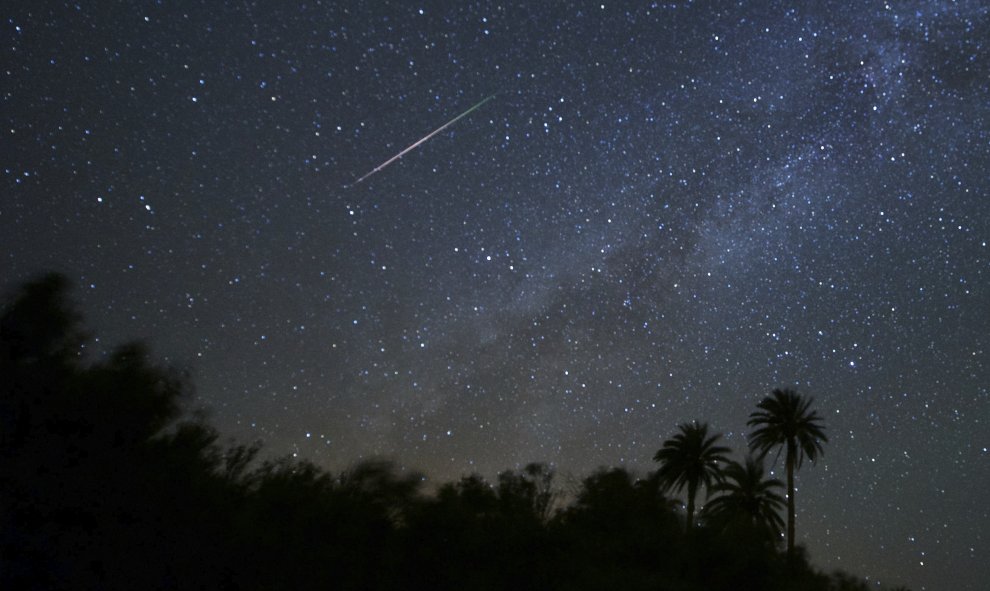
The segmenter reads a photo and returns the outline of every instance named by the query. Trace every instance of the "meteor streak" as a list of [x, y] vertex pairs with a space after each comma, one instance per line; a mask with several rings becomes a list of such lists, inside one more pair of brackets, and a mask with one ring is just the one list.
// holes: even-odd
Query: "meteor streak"
[[357, 185], [369, 177], [383, 169], [406, 154], [419, 146], [431, 138], [495, 97], [495, 95], [491, 95], [457, 116], [419, 140], [409, 146], [391, 158], [376, 167], [366, 174], [355, 181], [351, 186]]

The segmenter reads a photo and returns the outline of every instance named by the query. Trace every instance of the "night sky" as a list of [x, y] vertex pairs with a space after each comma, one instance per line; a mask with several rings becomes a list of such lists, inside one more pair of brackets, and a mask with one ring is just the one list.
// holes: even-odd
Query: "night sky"
[[[653, 470], [652, 455], [682, 421], [707, 420], [742, 457], [748, 412], [776, 386], [813, 396], [830, 438], [823, 460], [797, 472], [798, 535], [816, 564], [918, 589], [980, 589], [990, 577], [990, 451], [990, 7], [982, 2], [746, 3], [703, 3], [211, 2], [9, 2], [2, 11], [0, 274], [6, 292], [46, 269], [67, 273], [95, 340], [94, 359], [127, 339], [148, 339], [158, 359], [192, 371], [197, 402], [227, 439], [264, 442], [270, 455], [296, 454], [333, 470], [381, 454], [442, 482], [476, 470], [487, 477], [534, 460], [555, 464], [566, 487], [601, 464]], [[492, 99], [361, 183], [354, 181], [492, 94]]]

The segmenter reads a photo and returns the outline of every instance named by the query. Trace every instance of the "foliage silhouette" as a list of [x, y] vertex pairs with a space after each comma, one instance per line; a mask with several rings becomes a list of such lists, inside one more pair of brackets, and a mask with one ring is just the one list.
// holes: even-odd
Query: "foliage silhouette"
[[663, 573], [677, 573], [679, 566], [680, 529], [674, 508], [678, 503], [665, 497], [656, 471], [639, 480], [624, 468], [602, 468], [583, 480], [572, 504], [559, 514], [553, 525], [567, 556], [571, 561], [565, 571], [578, 574], [571, 583], [572, 588], [601, 588], [611, 586], [627, 588], [655, 588], [664, 578]]
[[151, 361], [145, 346], [129, 344], [92, 363], [83, 356], [89, 341], [68, 298], [68, 281], [52, 274], [24, 285], [0, 314], [0, 588], [98, 589], [431, 589], [524, 589], [809, 590], [863, 589], [862, 581], [841, 572], [828, 576], [813, 570], [800, 546], [790, 563], [753, 528], [720, 526], [717, 515], [735, 513], [736, 499], [754, 481], [764, 508], [748, 515], [770, 520], [772, 488], [755, 467], [728, 464], [726, 481], [718, 484], [711, 470], [725, 452], [703, 426], [681, 425], [683, 437], [700, 435], [708, 481], [720, 495], [705, 510], [706, 519], [685, 538], [674, 509], [678, 503], [663, 493], [691, 476], [671, 471], [672, 462], [640, 478], [622, 468], [604, 468], [586, 477], [565, 505], [549, 466], [536, 463], [500, 474], [494, 484], [475, 474], [424, 492], [424, 477], [375, 458], [335, 474], [307, 461], [264, 457], [260, 443], [223, 447], [214, 428], [184, 412], [192, 389], [186, 376]]
[[722, 435], [716, 434], [709, 436], [707, 423], [700, 424], [696, 422], [679, 424], [679, 432], [664, 442], [662, 448], [655, 453], [653, 460], [661, 463], [659, 471], [660, 481], [666, 490], [679, 491], [687, 487], [686, 528], [689, 532], [694, 526], [695, 500], [699, 487], [703, 485], [709, 490], [713, 484], [721, 479], [721, 469], [720, 464], [729, 461], [725, 455], [730, 452], [729, 448], [715, 444]]
[[5, 563], [0, 570], [0, 585], [5, 588], [144, 587], [179, 581], [191, 574], [208, 580], [218, 575], [210, 566], [218, 563], [210, 548], [193, 554], [194, 541], [218, 535], [226, 529], [225, 512], [214, 510], [227, 499], [211, 474], [217, 457], [216, 434], [207, 426], [191, 422], [175, 423], [190, 389], [185, 377], [169, 368], [151, 364], [144, 347], [136, 343], [119, 347], [105, 359], [85, 366], [81, 353], [86, 342], [79, 316], [68, 303], [66, 279], [51, 274], [26, 284], [0, 316], [0, 407], [3, 419], [0, 425], [0, 497], [3, 501], [0, 548]]
[[765, 479], [763, 461], [747, 456], [744, 465], [731, 460], [723, 469], [723, 480], [715, 484], [711, 491], [720, 495], [708, 501], [703, 512], [706, 521], [718, 528], [747, 527], [755, 529], [767, 540], [773, 543], [778, 539], [784, 528], [784, 523], [778, 512], [785, 504], [785, 500], [775, 489], [783, 489], [783, 485], [778, 479]]
[[801, 467], [805, 456], [814, 463], [824, 452], [823, 443], [828, 441], [824, 433], [824, 426], [816, 411], [809, 410], [814, 398], [804, 397], [789, 389], [775, 389], [770, 396], [765, 398], [757, 405], [759, 409], [751, 414], [747, 424], [755, 429], [750, 435], [749, 442], [750, 448], [760, 453], [761, 458], [775, 447], [781, 447], [785, 452], [785, 464], [787, 483], [787, 550], [789, 555], [794, 555], [795, 539], [795, 501], [794, 470]]
[[526, 465], [521, 472], [507, 471], [499, 474], [497, 487], [499, 502], [504, 512], [525, 514], [527, 518], [532, 518], [541, 523], [546, 523], [551, 516], [555, 503], [560, 495], [559, 491], [555, 490], [553, 484], [555, 473], [547, 464], [534, 462]]

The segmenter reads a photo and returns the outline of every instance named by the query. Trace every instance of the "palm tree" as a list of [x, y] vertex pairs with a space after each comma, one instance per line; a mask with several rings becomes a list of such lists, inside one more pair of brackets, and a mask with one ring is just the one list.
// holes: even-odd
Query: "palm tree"
[[661, 463], [658, 474], [664, 490], [680, 491], [687, 486], [687, 523], [686, 527], [689, 531], [693, 526], [695, 507], [695, 497], [701, 484], [710, 489], [712, 483], [721, 480], [721, 471], [719, 463], [728, 461], [724, 454], [730, 451], [727, 447], [714, 444], [722, 435], [716, 434], [709, 436], [707, 422], [699, 425], [696, 421], [679, 425], [680, 432], [664, 442], [662, 448], [655, 453], [653, 460]]
[[748, 425], [756, 428], [749, 436], [749, 445], [752, 450], [759, 451], [761, 459], [772, 449], [779, 446], [786, 450], [785, 460], [787, 484], [787, 546], [788, 556], [794, 556], [795, 520], [795, 506], [794, 469], [800, 467], [806, 457], [814, 463], [824, 452], [822, 444], [828, 441], [824, 433], [823, 419], [815, 411], [809, 410], [814, 398], [802, 396], [790, 389], [776, 389], [756, 406], [760, 409], [751, 413]]
[[765, 479], [763, 462], [750, 456], [746, 458], [745, 465], [732, 461], [723, 470], [724, 479], [711, 488], [711, 492], [722, 494], [707, 503], [704, 510], [705, 515], [712, 521], [724, 526], [733, 523], [745, 523], [767, 534], [774, 540], [778, 540], [785, 525], [778, 511], [785, 506], [785, 499], [776, 491], [783, 488], [783, 484], [777, 479]]

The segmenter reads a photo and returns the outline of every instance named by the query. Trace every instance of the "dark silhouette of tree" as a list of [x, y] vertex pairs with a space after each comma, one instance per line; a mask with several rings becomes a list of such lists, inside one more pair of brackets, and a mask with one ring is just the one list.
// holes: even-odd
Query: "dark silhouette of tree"
[[249, 541], [240, 585], [253, 588], [286, 589], [326, 588], [359, 589], [394, 588], [389, 582], [396, 571], [397, 540], [395, 533], [399, 523], [406, 521], [408, 508], [414, 504], [421, 478], [415, 474], [398, 474], [391, 463], [377, 459], [357, 464], [336, 477], [311, 462], [283, 458], [265, 462], [255, 473], [238, 538]]
[[787, 483], [787, 551], [789, 556], [793, 556], [795, 543], [795, 503], [794, 470], [800, 467], [806, 457], [814, 463], [824, 452], [822, 444], [828, 441], [824, 433], [823, 419], [810, 408], [814, 398], [802, 396], [790, 389], [776, 389], [756, 406], [760, 409], [751, 413], [747, 424], [755, 429], [749, 436], [749, 445], [752, 450], [759, 452], [762, 459], [774, 447], [781, 447], [785, 452], [785, 464]]
[[417, 472], [399, 473], [393, 462], [378, 457], [358, 463], [342, 473], [337, 480], [337, 490], [353, 501], [365, 505], [364, 510], [375, 519], [387, 519], [393, 524], [403, 524], [412, 507], [419, 499], [419, 489], [423, 481], [423, 476]]
[[473, 518], [486, 518], [495, 515], [498, 510], [498, 497], [493, 486], [478, 474], [474, 474], [463, 477], [458, 483], [447, 483], [441, 486], [436, 496], [437, 503], [457, 506], [456, 512], [471, 516]]
[[783, 488], [783, 484], [777, 479], [765, 479], [763, 461], [747, 456], [744, 465], [731, 460], [723, 469], [723, 480], [715, 484], [711, 489], [711, 493], [718, 495], [708, 501], [703, 511], [706, 521], [722, 528], [738, 526], [752, 527], [772, 541], [777, 541], [784, 528], [784, 523], [779, 512], [785, 505], [785, 499], [776, 491]]
[[499, 474], [497, 488], [499, 503], [505, 511], [511, 513], [516, 512], [525, 514], [534, 518], [541, 523], [548, 522], [554, 509], [555, 503], [561, 494], [554, 487], [555, 471], [547, 464], [534, 462], [526, 465], [522, 471], [506, 471]]
[[[260, 443], [224, 447], [204, 416], [185, 412], [192, 388], [188, 376], [153, 361], [143, 344], [125, 344], [102, 356], [86, 355], [89, 339], [68, 299], [68, 280], [50, 274], [25, 285], [0, 309], [0, 589], [313, 589], [410, 590], [587, 589], [751, 591], [825, 591], [866, 589], [864, 581], [843, 573], [826, 575], [812, 568], [801, 545], [784, 554], [758, 534], [759, 528], [780, 529], [778, 483], [766, 480], [756, 460], [721, 468], [727, 451], [705, 424], [686, 424], [655, 454], [661, 468], [639, 479], [623, 468], [601, 469], [584, 479], [564, 508], [550, 466], [536, 463], [500, 474], [494, 484], [475, 474], [438, 487], [433, 495], [421, 493], [424, 477], [382, 460], [364, 461], [336, 474], [306, 460], [263, 458]], [[793, 440], [792, 467], [805, 455], [815, 460], [825, 439], [809, 401], [794, 402], [784, 394], [761, 403], [751, 444], [763, 452]], [[668, 491], [687, 489], [689, 536], [684, 536]], [[703, 511], [706, 527], [694, 527], [694, 502], [702, 485], [715, 496]], [[804, 436], [786, 426], [788, 403], [804, 418]]]
[[472, 589], [485, 588], [485, 584], [505, 574], [489, 571], [490, 559], [496, 555], [505, 555], [506, 548], [493, 547], [493, 540], [502, 531], [498, 498], [493, 486], [479, 475], [473, 474], [458, 481], [442, 484], [432, 498], [422, 502], [411, 515], [410, 524], [403, 532], [405, 555], [406, 588], [429, 589]]
[[720, 480], [720, 464], [728, 461], [725, 455], [730, 451], [727, 447], [716, 445], [716, 441], [720, 438], [720, 434], [708, 435], [708, 423], [699, 424], [696, 422], [679, 425], [680, 432], [664, 442], [663, 446], [656, 453], [653, 459], [661, 464], [659, 471], [660, 482], [666, 490], [678, 491], [687, 488], [687, 517], [686, 528], [689, 532], [694, 527], [695, 500], [699, 487], [703, 485], [709, 489], [714, 482]]
[[551, 587], [553, 553], [546, 517], [555, 495], [552, 470], [544, 465], [531, 464], [518, 471], [512, 470], [500, 473], [496, 484], [490, 484], [477, 474], [465, 477], [458, 482], [441, 485], [434, 498], [423, 502], [402, 534], [407, 541], [407, 570], [409, 578], [404, 585], [427, 589], [495, 589]]
[[249, 469], [261, 451], [262, 445], [259, 441], [252, 444], [248, 445], [241, 444], [229, 448], [222, 453], [218, 474], [225, 484], [242, 492], [246, 492], [255, 479]]
[[86, 341], [86, 336], [81, 327], [81, 317], [70, 304], [68, 294], [70, 283], [62, 274], [50, 273], [28, 282], [21, 287], [5, 308], [0, 324], [4, 361], [22, 365], [42, 361], [57, 365], [74, 364], [78, 357], [81, 345]]
[[678, 503], [665, 496], [656, 472], [639, 479], [624, 468], [603, 468], [584, 478], [572, 504], [558, 516], [553, 525], [564, 549], [567, 560], [561, 570], [572, 573], [575, 578], [565, 583], [564, 588], [597, 589], [613, 587], [627, 589], [648, 589], [661, 587], [663, 579], [677, 577], [681, 534], [674, 508]]
[[16, 457], [31, 436], [46, 428], [58, 408], [53, 399], [76, 369], [81, 346], [86, 341], [80, 325], [80, 317], [68, 303], [69, 281], [61, 275], [49, 274], [29, 282], [13, 294], [0, 317], [0, 386], [0, 451], [6, 459]]
[[229, 499], [215, 475], [221, 455], [215, 445], [216, 434], [208, 425], [178, 421], [191, 389], [184, 375], [150, 361], [145, 347], [135, 343], [123, 345], [105, 357], [89, 364], [82, 354], [88, 342], [78, 315], [69, 303], [67, 279], [50, 274], [26, 284], [0, 312], [0, 514], [0, 588], [127, 588], [183, 586], [194, 579], [200, 584], [222, 587], [223, 575], [216, 567], [228, 560], [228, 545], [217, 543], [230, 523], [223, 508]]

